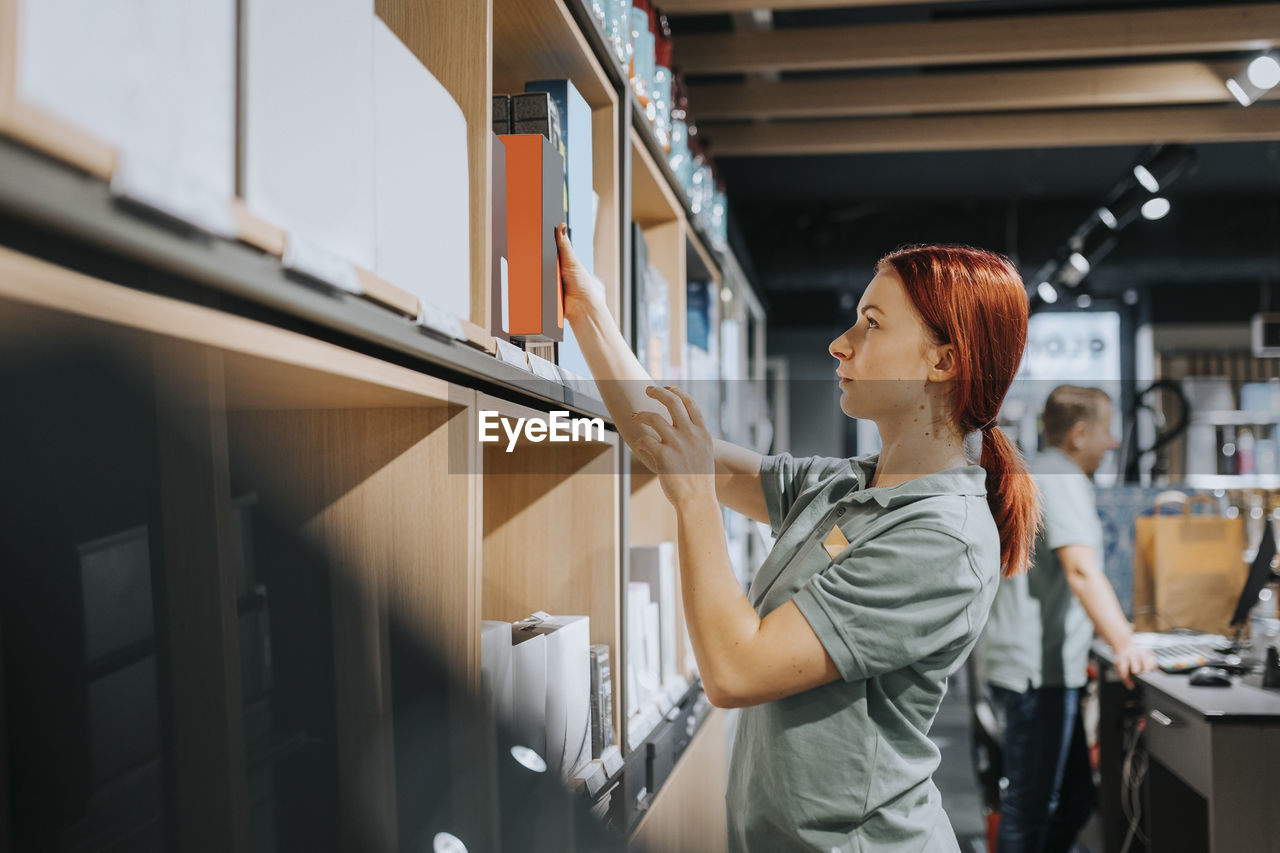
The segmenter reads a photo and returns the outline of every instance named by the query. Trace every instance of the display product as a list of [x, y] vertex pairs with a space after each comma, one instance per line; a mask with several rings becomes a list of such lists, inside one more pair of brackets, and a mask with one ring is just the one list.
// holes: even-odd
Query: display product
[[538, 134], [520, 134], [499, 137], [505, 147], [507, 211], [508, 327], [511, 337], [536, 342], [561, 340], [563, 336], [563, 297], [554, 229], [564, 220], [562, 160], [547, 138]]
[[541, 612], [513, 625], [513, 633], [545, 637], [546, 666], [545, 720], [546, 724], [546, 751], [544, 755], [549, 771], [568, 783], [576, 771], [591, 759], [590, 703], [590, 624], [588, 616], [554, 616]]

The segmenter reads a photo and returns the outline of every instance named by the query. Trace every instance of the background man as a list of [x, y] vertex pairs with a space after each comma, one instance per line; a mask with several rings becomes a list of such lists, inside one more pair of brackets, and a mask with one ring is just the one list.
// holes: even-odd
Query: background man
[[1061, 385], [1050, 393], [1043, 414], [1046, 449], [1029, 466], [1042, 494], [1042, 527], [1035, 545], [1031, 569], [1025, 575], [1003, 579], [987, 625], [981, 660], [983, 676], [1004, 719], [1004, 764], [1009, 786], [1003, 795], [996, 853], [1067, 852], [1092, 812], [1096, 799], [1085, 736], [1079, 713], [1080, 690], [1085, 686], [1088, 650], [1095, 631], [1114, 648], [1117, 673], [1131, 689], [1133, 675], [1155, 668], [1155, 655], [1134, 645], [1132, 630], [1103, 571], [1103, 537], [1091, 479], [1106, 453], [1119, 445], [1110, 432], [1112, 409], [1110, 398], [1100, 389]]

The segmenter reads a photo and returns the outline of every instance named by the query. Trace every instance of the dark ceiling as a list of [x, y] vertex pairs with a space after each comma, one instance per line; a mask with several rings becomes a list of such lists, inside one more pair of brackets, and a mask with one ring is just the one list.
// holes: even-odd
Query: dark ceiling
[[[1148, 145], [995, 150], [898, 151], [887, 153], [716, 156], [740, 241], [777, 325], [803, 325], [844, 304], [864, 285], [878, 256], [905, 242], [957, 242], [975, 244], [1011, 255], [1030, 279], [1150, 149]], [[1114, 249], [1098, 261], [1080, 288], [1100, 299], [1138, 294], [1156, 317], [1172, 321], [1244, 319], [1260, 305], [1269, 307], [1271, 281], [1280, 282], [1280, 140], [1196, 143], [1197, 165], [1164, 192], [1173, 208], [1160, 222], [1137, 221], [1120, 232]], [[773, 12], [772, 29], [949, 20], [1103, 10], [1201, 8], [1213, 4], [1178, 2], [1071, 2], [1039, 0], [992, 0]], [[741, 31], [761, 26], [747, 13], [672, 17], [677, 50], [681, 35]], [[738, 124], [703, 126], [703, 135], [715, 153], [717, 138], [733, 133]], [[1076, 67], [1101, 60], [1019, 63], [1018, 69]], [[1247, 62], [1252, 52], [1176, 58]], [[951, 68], [892, 69], [891, 73], [946, 74]], [[840, 77], [874, 76], [890, 70], [837, 71]], [[791, 80], [814, 74], [785, 71], [771, 79]], [[745, 80], [747, 75], [719, 75], [701, 82]], [[1206, 292], [1224, 295], [1206, 308]], [[1244, 110], [1233, 103], [1220, 105], [1221, 110]], [[690, 111], [696, 117], [699, 105], [691, 96]]]

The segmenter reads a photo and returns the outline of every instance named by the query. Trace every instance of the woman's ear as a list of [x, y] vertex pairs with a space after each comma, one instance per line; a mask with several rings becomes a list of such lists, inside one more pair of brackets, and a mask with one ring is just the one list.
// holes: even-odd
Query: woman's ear
[[928, 380], [932, 382], [944, 382], [955, 378], [958, 368], [958, 361], [954, 345], [950, 344], [944, 344], [939, 346], [931, 347], [929, 355], [932, 364], [929, 370]]

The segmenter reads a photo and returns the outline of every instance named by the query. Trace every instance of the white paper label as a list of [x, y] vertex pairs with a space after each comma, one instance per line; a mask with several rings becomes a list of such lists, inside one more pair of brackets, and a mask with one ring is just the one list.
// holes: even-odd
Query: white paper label
[[508, 263], [506, 257], [500, 257], [500, 316], [499, 320], [501, 329], [504, 333], [509, 334], [508, 267]]
[[288, 233], [286, 239], [286, 243], [282, 263], [285, 268], [311, 277], [344, 291], [361, 295], [363, 291], [357, 272], [353, 264], [328, 250], [293, 233]]
[[559, 384], [563, 384], [563, 377], [558, 368], [555, 364], [535, 354], [530, 353], [526, 353], [533, 373], [538, 376], [552, 382]]
[[612, 777], [622, 770], [624, 763], [620, 750], [616, 745], [609, 745], [602, 750], [601, 759], [608, 777]]
[[509, 342], [499, 338], [495, 339], [497, 346], [497, 352], [499, 357], [502, 361], [511, 365], [527, 371], [531, 369], [525, 352]]
[[176, 173], [164, 170], [135, 157], [129, 157], [121, 154], [109, 185], [112, 194], [157, 211], [209, 233], [230, 239], [235, 237], [235, 223], [229, 199], [203, 186], [197, 181]]
[[419, 325], [444, 336], [461, 340], [465, 340], [465, 334], [458, 318], [450, 313], [435, 306], [420, 298], [420, 313], [418, 319]]

